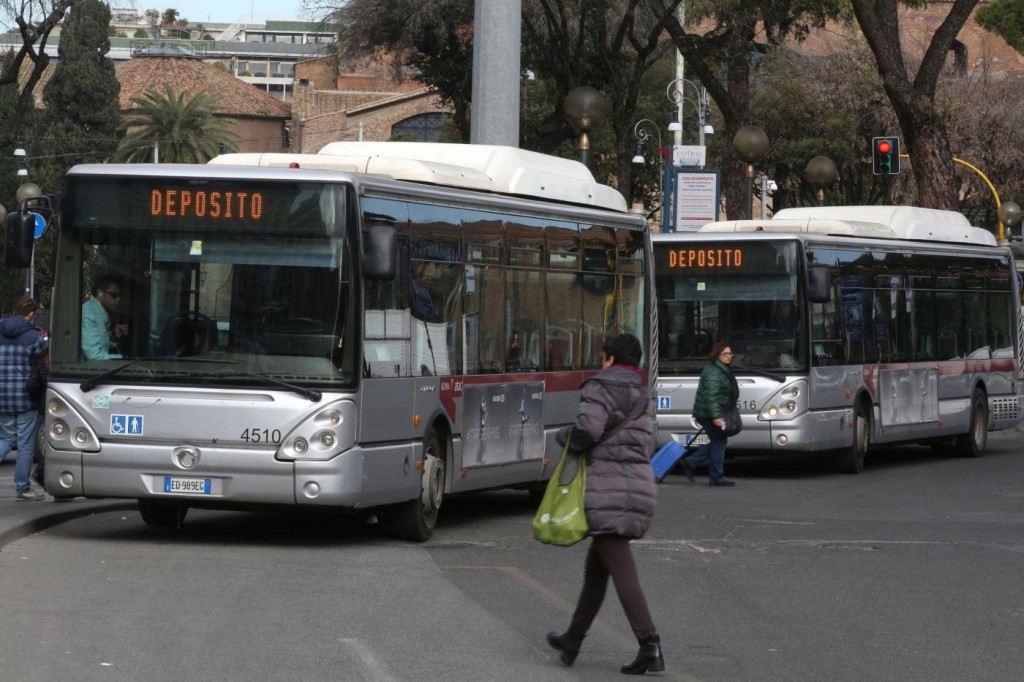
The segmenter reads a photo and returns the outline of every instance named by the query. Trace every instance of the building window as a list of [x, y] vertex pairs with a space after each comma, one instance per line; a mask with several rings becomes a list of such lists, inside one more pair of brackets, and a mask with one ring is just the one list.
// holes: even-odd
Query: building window
[[422, 142], [437, 142], [444, 140], [445, 127], [451, 120], [451, 114], [435, 112], [413, 116], [397, 123], [392, 126], [392, 138]]

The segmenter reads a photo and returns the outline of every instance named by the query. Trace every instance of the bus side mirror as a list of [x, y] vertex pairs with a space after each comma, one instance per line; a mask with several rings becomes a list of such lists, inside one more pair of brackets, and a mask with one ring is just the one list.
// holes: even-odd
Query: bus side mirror
[[365, 277], [372, 280], [392, 280], [396, 277], [398, 256], [397, 239], [397, 233], [393, 226], [386, 225], [375, 225], [369, 227], [364, 234], [364, 241], [362, 257], [362, 270]]
[[827, 267], [819, 265], [813, 265], [809, 267], [808, 276], [808, 297], [811, 302], [816, 303], [825, 303], [829, 302], [831, 297], [830, 278], [830, 273]]
[[4, 264], [12, 267], [27, 268], [31, 264], [34, 241], [35, 217], [27, 211], [19, 210], [8, 215], [6, 233], [4, 253]]

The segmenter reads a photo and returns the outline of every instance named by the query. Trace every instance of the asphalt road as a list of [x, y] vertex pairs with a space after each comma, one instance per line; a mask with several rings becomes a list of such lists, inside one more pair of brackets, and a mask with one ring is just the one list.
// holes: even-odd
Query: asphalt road
[[[564, 669], [542, 641], [547, 630], [565, 627], [579, 587], [586, 543], [567, 549], [544, 547], [530, 537], [531, 507], [524, 493], [497, 492], [449, 502], [434, 540], [422, 545], [404, 544], [350, 519], [191, 511], [182, 531], [157, 532], [144, 526], [135, 511], [118, 510], [72, 519], [0, 546], [3, 616], [0, 622], [0, 664], [5, 680], [71, 679], [76, 680], [614, 680], [636, 649], [613, 589], [575, 667]], [[1019, 433], [992, 436], [987, 456], [969, 461], [915, 446], [872, 455], [861, 476], [836, 475], [801, 459], [726, 463], [736, 489], [711, 488], [674, 476], [660, 488], [659, 514], [649, 536], [634, 544], [639, 568], [662, 637], [668, 668], [662, 678], [677, 680], [1019, 680], [1024, 669], [1024, 464]]]

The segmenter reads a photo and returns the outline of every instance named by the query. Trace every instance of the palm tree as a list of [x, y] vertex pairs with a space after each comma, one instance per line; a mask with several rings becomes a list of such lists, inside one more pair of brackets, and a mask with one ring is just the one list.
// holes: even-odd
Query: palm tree
[[221, 111], [217, 104], [217, 97], [204, 90], [187, 99], [183, 92], [174, 93], [168, 84], [162, 94], [150, 89], [141, 96], [130, 99], [133, 104], [122, 124], [123, 128], [130, 132], [123, 138], [114, 155], [114, 160], [130, 162], [153, 162], [154, 150], [159, 149], [159, 161], [170, 163], [205, 163], [218, 154], [227, 151], [236, 151], [237, 137], [226, 120], [215, 115]]

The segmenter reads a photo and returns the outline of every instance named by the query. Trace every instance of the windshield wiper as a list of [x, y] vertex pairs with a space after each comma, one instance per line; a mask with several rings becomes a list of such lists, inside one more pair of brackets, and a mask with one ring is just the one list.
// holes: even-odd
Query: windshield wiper
[[777, 374], [767, 371], [744, 366], [732, 365], [731, 369], [732, 369], [734, 373], [739, 372], [748, 372], [760, 376], [771, 379], [780, 383], [784, 383], [785, 379], [778, 376]]
[[255, 379], [263, 382], [267, 384], [284, 388], [310, 400], [312, 402], [319, 402], [322, 398], [322, 393], [319, 391], [302, 387], [279, 379], [260, 374], [245, 372], [223, 372], [197, 372], [185, 373], [184, 376], [198, 378], [207, 378], [224, 379], [237, 377]]
[[235, 364], [234, 361], [221, 360], [201, 358], [182, 358], [178, 356], [160, 356], [156, 357], [145, 357], [132, 359], [122, 365], [112, 368], [82, 382], [79, 387], [83, 392], [88, 392], [107, 381], [124, 370], [143, 361], [180, 361], [187, 360], [188, 362], [222, 364]]

